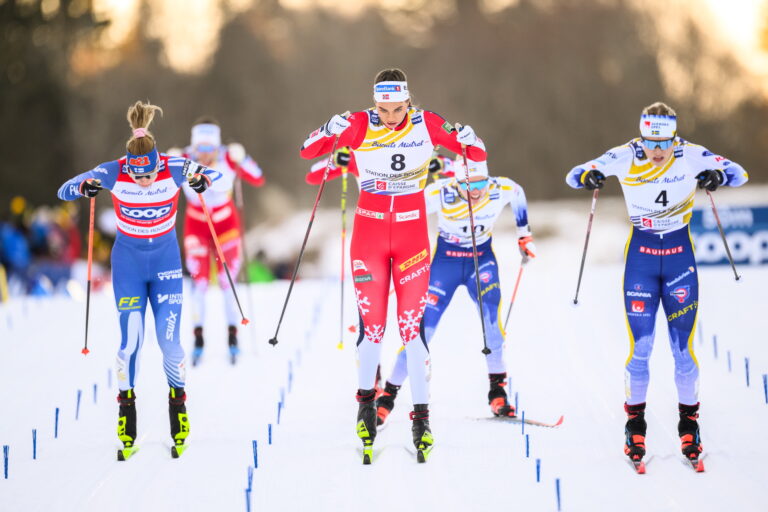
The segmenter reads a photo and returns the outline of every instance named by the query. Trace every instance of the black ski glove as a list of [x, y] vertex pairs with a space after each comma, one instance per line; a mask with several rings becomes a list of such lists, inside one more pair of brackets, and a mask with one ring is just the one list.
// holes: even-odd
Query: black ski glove
[[79, 190], [82, 195], [89, 198], [95, 197], [103, 187], [101, 187], [101, 181], [98, 179], [87, 179], [80, 184]]
[[593, 169], [587, 172], [582, 176], [581, 180], [585, 188], [589, 190], [601, 189], [603, 185], [606, 178], [602, 172]]
[[429, 173], [440, 173], [444, 168], [443, 160], [438, 157], [434, 157], [430, 160], [428, 169]]
[[706, 170], [699, 173], [696, 177], [698, 181], [698, 188], [707, 190], [711, 192], [716, 190], [721, 185], [724, 183], [724, 173], [719, 170]]
[[351, 159], [350, 151], [346, 148], [342, 148], [337, 151], [334, 158], [334, 162], [337, 167], [348, 167]]
[[195, 173], [188, 181], [190, 188], [194, 191], [198, 193], [202, 193], [210, 186], [211, 182], [210, 178], [204, 174], [199, 173]]

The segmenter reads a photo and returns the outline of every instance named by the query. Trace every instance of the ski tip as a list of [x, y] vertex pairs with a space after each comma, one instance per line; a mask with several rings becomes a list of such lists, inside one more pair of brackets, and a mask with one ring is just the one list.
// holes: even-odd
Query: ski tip
[[564, 415], [561, 415], [559, 419], [553, 424], [553, 428], [554, 427], [560, 426], [563, 422], [564, 420]]
[[363, 455], [363, 457], [362, 461], [363, 465], [370, 465], [372, 461], [371, 460], [371, 456], [367, 453]]
[[645, 463], [641, 461], [639, 464], [635, 465], [636, 472], [639, 474], [646, 474], [646, 470]]
[[417, 462], [420, 463], [426, 463], [427, 458], [423, 450], [418, 450], [417, 453]]
[[84, 355], [88, 355], [90, 351], [89, 349], [84, 347], [81, 351], [82, 354]]
[[701, 459], [699, 459], [693, 468], [696, 472], [705, 472], [704, 461]]
[[250, 321], [247, 318], [243, 317], [241, 321], [241, 324], [244, 325], [248, 325]]

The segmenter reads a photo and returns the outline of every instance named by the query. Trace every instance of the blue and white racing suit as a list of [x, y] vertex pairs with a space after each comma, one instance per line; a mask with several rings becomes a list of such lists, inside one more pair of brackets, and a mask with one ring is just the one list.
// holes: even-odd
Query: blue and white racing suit
[[197, 171], [208, 175], [212, 180], [217, 177], [217, 173], [187, 159], [160, 154], [158, 174], [154, 182], [147, 187], [140, 186], [126, 173], [125, 158], [104, 163], [67, 181], [57, 192], [61, 200], [73, 200], [81, 197], [80, 184], [87, 179], [100, 179], [102, 187], [111, 191], [117, 222], [118, 233], [111, 254], [113, 288], [121, 331], [121, 342], [117, 357], [119, 390], [123, 391], [134, 388], [139, 367], [139, 354], [144, 338], [144, 321], [147, 302], [151, 305], [155, 321], [156, 336], [163, 354], [163, 363], [169, 387], [179, 388], [185, 385], [184, 351], [180, 343], [180, 331], [182, 303], [182, 272], [180, 252], [175, 229], [175, 224], [180, 187], [185, 180], [185, 173]]

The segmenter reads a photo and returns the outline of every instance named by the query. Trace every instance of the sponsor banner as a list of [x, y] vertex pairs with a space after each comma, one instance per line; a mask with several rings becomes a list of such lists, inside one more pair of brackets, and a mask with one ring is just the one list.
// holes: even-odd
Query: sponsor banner
[[671, 255], [680, 254], [684, 252], [684, 248], [682, 245], [680, 246], [664, 249], [651, 248], [644, 246], [639, 246], [639, 253], [646, 254], [656, 256], [667, 256]]
[[160, 272], [156, 275], [161, 281], [165, 280], [176, 279], [182, 279], [182, 268], [166, 271]]
[[357, 283], [368, 282], [373, 281], [373, 277], [370, 273], [368, 274], [364, 274], [356, 276], [353, 277], [355, 283]]
[[404, 271], [423, 260], [427, 258], [428, 254], [428, 250], [424, 249], [419, 253], [410, 258], [401, 264], [399, 266], [400, 271]]
[[356, 214], [364, 217], [376, 219], [384, 219], [384, 213], [372, 211], [358, 207], [356, 209]]
[[400, 213], [396, 213], [396, 217], [395, 221], [398, 222], [414, 220], [419, 219], [420, 215], [420, 210], [414, 210]]
[[[768, 206], [736, 206], [718, 205], [718, 212], [734, 262], [738, 264], [746, 264], [761, 265], [768, 264]], [[695, 245], [697, 263], [701, 265], [729, 265], [727, 254], [717, 227], [716, 220], [710, 207], [693, 210], [690, 223], [691, 233]]]

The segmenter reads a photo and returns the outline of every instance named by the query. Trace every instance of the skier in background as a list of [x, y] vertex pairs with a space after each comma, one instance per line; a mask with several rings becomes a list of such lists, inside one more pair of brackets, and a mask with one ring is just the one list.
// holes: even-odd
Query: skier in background
[[[237, 275], [242, 263], [241, 246], [243, 242], [240, 215], [232, 197], [235, 180], [240, 179], [257, 188], [265, 183], [262, 171], [254, 159], [247, 155], [243, 146], [236, 142], [224, 147], [221, 142], [221, 130], [219, 124], [211, 117], [202, 117], [192, 127], [190, 145], [183, 150], [183, 155], [219, 172], [221, 176], [204, 194], [204, 199], [209, 210], [220, 245], [232, 275]], [[216, 254], [214, 242], [197, 194], [188, 186], [183, 187], [187, 202], [184, 223], [184, 241], [185, 265], [191, 275], [194, 330], [194, 347], [192, 355], [193, 366], [197, 365], [203, 355], [204, 343], [203, 328], [206, 316], [205, 297], [211, 275], [211, 256]], [[234, 365], [239, 352], [237, 333], [238, 309], [234, 295], [229, 288], [229, 283], [221, 262], [217, 260], [218, 282], [223, 292], [228, 329], [227, 336], [231, 361]]]
[[482, 161], [485, 157], [484, 145], [468, 125], [458, 132], [438, 114], [413, 107], [411, 101], [405, 75], [400, 69], [384, 69], [376, 75], [373, 90], [375, 107], [348, 116], [336, 115], [309, 136], [301, 148], [301, 157], [311, 159], [328, 153], [335, 147], [349, 146], [354, 154], [361, 189], [356, 211], [350, 253], [360, 321], [360, 332], [357, 344], [359, 361], [357, 398], [358, 403], [357, 432], [363, 443], [363, 463], [371, 463], [372, 445], [376, 435], [375, 383], [386, 319], [390, 281], [394, 281], [400, 335], [408, 355], [408, 368], [411, 379], [414, 409], [411, 414], [413, 439], [419, 462], [425, 462], [433, 445], [428, 408], [429, 353], [422, 331], [422, 317], [427, 298], [429, 267], [429, 245], [423, 192], [434, 147], [439, 144], [458, 154], [465, 144], [470, 158]]
[[174, 444], [172, 455], [177, 458], [184, 450], [189, 428], [186, 406], [184, 354], [179, 335], [182, 305], [182, 274], [180, 253], [175, 230], [175, 222], [180, 187], [186, 181], [194, 192], [202, 193], [217, 177], [216, 172], [189, 160], [159, 153], [153, 135], [148, 128], [156, 112], [163, 112], [159, 107], [139, 101], [130, 107], [127, 116], [133, 134], [126, 144], [127, 155], [117, 160], [106, 162], [67, 181], [57, 192], [61, 200], [73, 200], [83, 197], [95, 197], [103, 187], [111, 191], [117, 222], [118, 231], [111, 256], [115, 300], [119, 314], [121, 340], [118, 356], [119, 409], [118, 436], [125, 446], [118, 453], [119, 461], [130, 457], [137, 448], [135, 444], [137, 432], [134, 388], [139, 367], [139, 354], [144, 338], [144, 319], [147, 303], [152, 306], [157, 339], [163, 354], [163, 365], [170, 388], [169, 397], [170, 428]]
[[644, 417], [649, 376], [648, 362], [653, 347], [655, 318], [660, 301], [667, 316], [670, 344], [675, 362], [675, 378], [679, 402], [678, 432], [684, 457], [696, 464], [702, 449], [698, 416], [699, 367], [693, 351], [693, 340], [698, 310], [698, 279], [689, 226], [696, 187], [714, 191], [720, 186], [740, 186], [748, 180], [747, 174], [741, 166], [677, 136], [677, 119], [675, 111], [664, 103], [658, 102], [644, 108], [640, 120], [640, 137], [607, 151], [604, 155], [572, 169], [565, 179], [572, 188], [600, 189], [607, 176], [616, 176], [621, 184], [632, 227], [625, 249], [625, 265], [623, 292], [630, 343], [630, 352], [625, 365], [626, 412], [628, 417], [625, 428], [625, 452], [637, 466], [645, 454], [646, 421]]
[[[467, 195], [472, 201], [478, 261], [487, 345], [491, 352], [486, 356], [490, 385], [488, 401], [494, 416], [515, 417], [515, 408], [509, 401], [505, 390], [507, 375], [503, 352], [505, 334], [499, 320], [502, 305], [498, 265], [492, 246], [492, 234], [493, 226], [506, 205], [510, 206], [515, 214], [519, 248], [524, 264], [534, 257], [536, 251], [528, 224], [526, 199], [523, 189], [511, 179], [503, 177], [489, 177], [487, 163], [468, 161], [469, 171], [458, 158], [452, 167], [456, 177], [442, 179], [428, 185], [424, 191], [427, 213], [438, 213], [439, 230], [435, 252], [430, 268], [429, 291], [424, 317], [424, 331], [427, 342], [431, 343], [440, 320], [459, 286], [464, 285], [479, 310]], [[383, 424], [392, 410], [398, 392], [407, 375], [406, 353], [400, 349], [393, 371], [377, 401], [378, 424]], [[464, 180], [469, 176], [469, 191]]]

